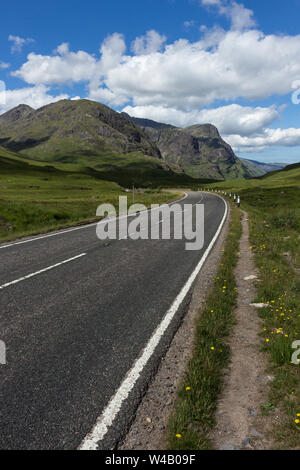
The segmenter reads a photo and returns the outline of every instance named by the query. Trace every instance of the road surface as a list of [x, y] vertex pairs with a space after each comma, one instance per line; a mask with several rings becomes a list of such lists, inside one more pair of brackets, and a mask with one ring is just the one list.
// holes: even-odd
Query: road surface
[[[226, 215], [226, 205], [222, 199], [212, 194], [190, 193], [180, 204], [205, 204], [205, 243], [202, 251], [185, 251], [185, 240], [119, 240], [104, 242], [97, 239], [95, 225], [60, 232], [50, 236], [37, 237], [25, 242], [0, 245], [0, 340], [5, 342], [7, 350], [7, 365], [0, 365], [0, 449], [40, 449], [113, 448], [128, 427], [138, 403], [181, 321], [190, 299], [190, 289], [182, 290], [193, 273], [214, 239]], [[172, 305], [173, 315], [159, 338], [156, 331]], [[149, 354], [138, 371], [136, 363], [146, 349]], [[126, 378], [131, 371], [138, 372], [135, 378], [130, 377], [130, 388], [126, 390]], [[154, 334], [159, 340], [155, 346], [148, 345]], [[106, 422], [101, 421], [104, 412]]]

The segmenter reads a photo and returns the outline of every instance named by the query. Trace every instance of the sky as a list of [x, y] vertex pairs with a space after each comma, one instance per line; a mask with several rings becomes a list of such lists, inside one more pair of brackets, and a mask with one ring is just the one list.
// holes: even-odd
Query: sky
[[35, 109], [58, 100], [86, 98], [101, 102], [118, 111], [124, 111], [133, 116], [152, 119], [182, 127], [209, 122], [217, 126], [223, 138], [230, 143], [238, 156], [261, 161], [291, 163], [300, 161], [300, 33], [299, 28], [300, 0], [247, 0], [243, 2], [230, 0], [83, 0], [21, 1], [1, 2], [0, 58], [0, 114], [20, 104], [28, 104]]

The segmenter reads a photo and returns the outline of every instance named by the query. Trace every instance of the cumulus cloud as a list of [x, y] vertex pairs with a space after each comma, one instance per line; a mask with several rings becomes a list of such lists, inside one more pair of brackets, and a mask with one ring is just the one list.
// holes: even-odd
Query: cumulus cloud
[[23, 47], [27, 44], [34, 42], [35, 41], [31, 38], [25, 38], [27, 39], [18, 36], [10, 35], [9, 34], [8, 40], [12, 42], [11, 51], [13, 53], [17, 52], [21, 52]]
[[135, 106], [159, 105], [181, 109], [194, 109], [212, 104], [216, 100], [234, 100], [241, 98], [250, 100], [263, 99], [276, 94], [283, 95], [290, 92], [292, 82], [300, 78], [300, 36], [266, 35], [256, 30], [242, 31], [226, 31], [219, 29], [215, 29], [205, 34], [201, 40], [193, 43], [182, 38], [166, 46], [162, 52], [150, 52], [161, 45], [163, 39], [144, 40], [143, 45], [134, 45], [139, 54], [125, 55], [126, 49], [124, 38], [116, 33], [105, 40], [100, 50], [100, 57], [95, 56], [83, 51], [72, 52], [66, 44], [59, 45], [54, 55], [29, 54], [26, 62], [13, 75], [23, 79], [26, 83], [36, 85], [40, 84], [49, 85], [73, 82], [86, 82], [91, 91], [91, 96], [105, 96], [108, 104], [132, 100]]
[[209, 123], [214, 124], [219, 130], [222, 135], [227, 136], [234, 134], [238, 134], [241, 136], [249, 136], [257, 134], [264, 128], [272, 124], [279, 116], [279, 112], [274, 106], [268, 107], [254, 107], [242, 106], [235, 104], [211, 109], [203, 109], [199, 111], [181, 111], [175, 108], [170, 108], [159, 106], [126, 106], [123, 111], [135, 117], [146, 118], [175, 125], [179, 127], [185, 127], [196, 123], [200, 124]]
[[[193, 109], [210, 104], [217, 100], [235, 100], [241, 97], [250, 100], [267, 98], [275, 94], [284, 95], [290, 92], [292, 81], [297, 79], [300, 75], [300, 63], [298, 59], [300, 52], [300, 36], [286, 36], [264, 35], [260, 31], [253, 30], [244, 32], [232, 31], [226, 33], [216, 32], [208, 47], [207, 39], [194, 43], [184, 40], [179, 40], [172, 44], [167, 45], [164, 52], [138, 56], [125, 56], [123, 62], [108, 71], [104, 81], [108, 89], [126, 96], [133, 101], [134, 105], [160, 105], [185, 109]], [[212, 48], [212, 43], [217, 41], [217, 45]]]
[[48, 104], [54, 102], [58, 101], [62, 99], [68, 99], [68, 95], [62, 94], [55, 96], [49, 93], [49, 89], [43, 85], [37, 85], [39, 86], [21, 88], [21, 89], [10, 90], [6, 90], [5, 95], [5, 103], [1, 102], [0, 107], [0, 114], [5, 112], [20, 104], [26, 104], [36, 109]]
[[255, 26], [256, 23], [253, 17], [254, 15], [253, 11], [247, 8], [242, 4], [234, 1], [224, 0], [201, 0], [202, 5], [210, 7], [212, 6], [217, 8], [218, 13], [227, 17], [231, 22], [231, 28], [234, 30], [241, 30], [250, 28]]
[[104, 41], [100, 49], [101, 55], [101, 72], [104, 73], [117, 66], [122, 62], [124, 54], [126, 50], [126, 46], [124, 36], [118, 33], [114, 33], [114, 34], [107, 37]]
[[154, 30], [150, 30], [144, 36], [138, 37], [133, 42], [131, 48], [133, 52], [137, 55], [145, 55], [154, 53], [160, 51], [163, 45], [167, 40], [166, 36], [160, 34]]
[[91, 55], [83, 51], [79, 51], [75, 53], [70, 51], [67, 44], [62, 44], [57, 49], [55, 55], [50, 56], [31, 53], [28, 55], [27, 60], [18, 71], [13, 72], [12, 75], [22, 79], [29, 84], [39, 85], [41, 84], [46, 85], [61, 84], [69, 82], [78, 82], [91, 80], [95, 74], [98, 74], [98, 67], [97, 60]]
[[247, 137], [245, 136], [235, 135], [227, 136], [227, 139], [236, 151], [249, 152], [253, 151], [263, 150], [267, 147], [276, 146], [293, 147], [300, 146], [300, 129], [295, 128], [281, 129], [282, 128], [272, 129], [268, 128], [262, 131], [260, 135]]

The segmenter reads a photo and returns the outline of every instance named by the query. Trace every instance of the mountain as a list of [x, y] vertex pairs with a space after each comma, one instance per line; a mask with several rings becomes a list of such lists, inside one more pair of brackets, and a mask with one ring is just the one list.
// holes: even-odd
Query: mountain
[[179, 128], [166, 124], [140, 118], [130, 117], [131, 121], [140, 127], [158, 147], [163, 158], [166, 161], [180, 166], [189, 175], [193, 177], [201, 177], [222, 180], [226, 179], [245, 178], [249, 178], [256, 176], [254, 168], [249, 167], [236, 157], [231, 147], [221, 137], [216, 127], [210, 124], [195, 125], [185, 128]]
[[[99, 103], [86, 100], [71, 101], [63, 100], [35, 110], [26, 105], [20, 105], [0, 116], [0, 171], [7, 165], [17, 165], [17, 159], [20, 167], [26, 163], [40, 165], [45, 163], [51, 172], [56, 169], [84, 173], [100, 179], [116, 182], [124, 186], [136, 185], [150, 187], [163, 186], [183, 186], [194, 182], [179, 166], [166, 162], [161, 156], [160, 151], [147, 135], [127, 117]], [[10, 163], [7, 158], [15, 160]]]
[[21, 105], [0, 116], [0, 144], [9, 149], [39, 160], [50, 161], [73, 162], [79, 157], [92, 155], [123, 154], [135, 152], [160, 159], [161, 155], [157, 148], [139, 127], [135, 126], [127, 117], [115, 111], [102, 104], [87, 100], [81, 100], [75, 101], [63, 100], [35, 110], [25, 105]]
[[28, 159], [58, 164], [69, 164], [68, 171], [75, 165], [77, 170], [90, 172], [97, 171], [101, 178], [117, 181], [140, 182], [144, 180], [148, 182], [158, 177], [162, 180], [177, 175], [190, 178], [217, 180], [254, 177], [258, 175], [254, 167], [239, 160], [231, 148], [221, 137], [216, 127], [210, 124], [195, 125], [183, 129], [146, 119], [133, 118], [124, 113], [119, 113], [102, 104], [88, 100], [62, 100], [35, 110], [26, 105], [20, 105], [0, 116], [0, 145]]
[[254, 176], [259, 177], [257, 176], [262, 176], [267, 173], [274, 171], [283, 169], [286, 165], [287, 164], [281, 163], [268, 163], [260, 162], [253, 160], [246, 159], [240, 158], [240, 159], [254, 174]]

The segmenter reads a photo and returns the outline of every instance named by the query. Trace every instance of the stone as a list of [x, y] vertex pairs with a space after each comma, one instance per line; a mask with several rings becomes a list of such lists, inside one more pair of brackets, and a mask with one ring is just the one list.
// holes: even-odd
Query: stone
[[256, 410], [250, 407], [249, 409], [248, 407], [248, 411], [250, 415], [251, 416], [256, 417], [257, 415], [257, 414]]
[[262, 383], [266, 383], [270, 382], [274, 380], [274, 377], [272, 376], [259, 376], [257, 379], [258, 382]]
[[230, 444], [225, 444], [221, 446], [220, 449], [222, 451], [229, 451], [236, 450], [238, 449], [234, 446], [236, 445]]
[[252, 303], [248, 305], [250, 305], [250, 306], [261, 309], [262, 308], [266, 308], [268, 307], [269, 309], [270, 305], [269, 304], [261, 303]]
[[250, 438], [247, 438], [243, 440], [242, 443], [242, 447], [245, 448], [249, 445], [251, 441]]
[[262, 439], [266, 436], [263, 434], [262, 434], [259, 432], [254, 428], [251, 431], [251, 436], [261, 439]]

